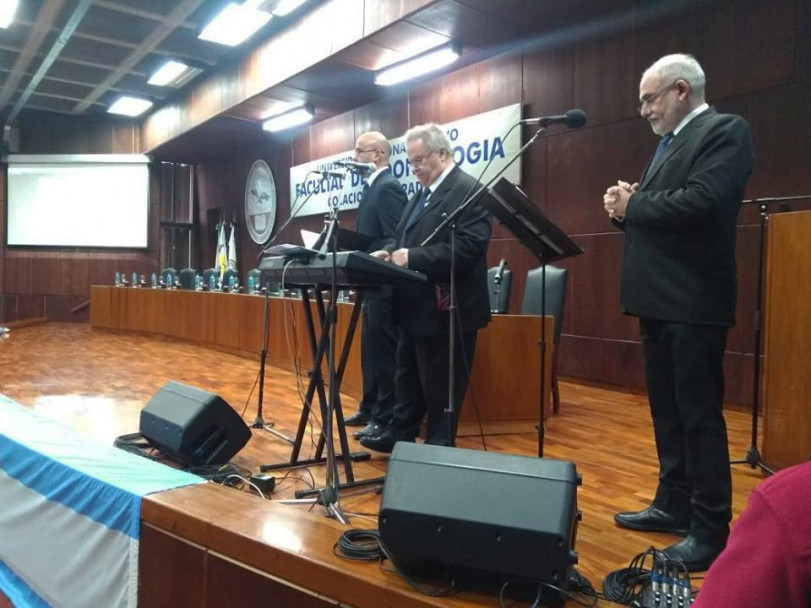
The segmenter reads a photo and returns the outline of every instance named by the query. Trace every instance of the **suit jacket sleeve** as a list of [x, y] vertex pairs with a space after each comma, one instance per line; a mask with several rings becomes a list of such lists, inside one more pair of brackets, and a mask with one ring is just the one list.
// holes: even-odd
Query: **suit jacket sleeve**
[[729, 193], [737, 191], [746, 180], [752, 168], [753, 156], [748, 126], [740, 117], [726, 115], [719, 117], [716, 125], [707, 130], [699, 144], [689, 169], [686, 182], [682, 187], [666, 190], [640, 190], [630, 197], [625, 217], [625, 222], [656, 227], [682, 228], [704, 223], [711, 216], [725, 211], [717, 208], [718, 202], [729, 201]]
[[375, 249], [382, 248], [391, 240], [393, 240], [394, 234], [407, 202], [407, 198], [403, 189], [396, 181], [389, 181], [384, 184], [384, 188], [380, 195], [377, 207], [378, 220], [382, 229], [382, 239], [376, 243]]

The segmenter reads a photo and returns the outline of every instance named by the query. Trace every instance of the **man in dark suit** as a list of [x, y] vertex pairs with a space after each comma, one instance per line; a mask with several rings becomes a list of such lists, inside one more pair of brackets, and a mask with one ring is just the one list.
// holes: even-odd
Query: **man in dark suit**
[[455, 238], [456, 300], [457, 312], [453, 402], [456, 416], [450, 421], [445, 414], [449, 392], [449, 320], [448, 303], [451, 262], [450, 231], [444, 228], [429, 244], [421, 245], [443, 220], [443, 215], [451, 213], [473, 191], [476, 181], [455, 166], [452, 148], [445, 134], [436, 124], [416, 126], [406, 133], [407, 151], [410, 165], [422, 188], [407, 205], [393, 237], [376, 255], [397, 265], [419, 271], [427, 276], [428, 282], [423, 285], [394, 288], [394, 315], [400, 329], [397, 343], [396, 398], [392, 427], [381, 435], [362, 439], [361, 444], [376, 451], [390, 452], [396, 441], [415, 441], [423, 416], [427, 416], [426, 444], [454, 446], [456, 424], [469, 379], [478, 331], [491, 320], [486, 276], [486, 255], [491, 229], [489, 215], [480, 205], [472, 205], [458, 219]]
[[[395, 397], [394, 380], [397, 335], [391, 312], [391, 288], [384, 287], [379, 291], [370, 290], [366, 294], [362, 311], [361, 361], [363, 385], [363, 395], [358, 412], [345, 420], [346, 424], [365, 427], [353, 434], [357, 439], [378, 434], [390, 426]], [[406, 194], [389, 167], [391, 146], [385, 136], [378, 132], [366, 132], [356, 140], [355, 161], [372, 164], [377, 168], [366, 178], [356, 218], [357, 231], [376, 238], [367, 251], [375, 251], [381, 248], [393, 235], [407, 201]]]
[[724, 384], [722, 363], [728, 328], [733, 325], [736, 299], [735, 234], [740, 203], [754, 161], [748, 125], [740, 116], [718, 114], [704, 102], [705, 76], [698, 62], [691, 56], [679, 54], [662, 57], [644, 72], [640, 84], [640, 113], [662, 139], [639, 184], [620, 181], [604, 194], [604, 210], [626, 232], [620, 296], [624, 312], [638, 317], [645, 359], [647, 385], [660, 467], [659, 482], [653, 504], [642, 511], [615, 515], [617, 525], [636, 530], [669, 532], [687, 537], [663, 550], [669, 558], [683, 562], [690, 570], [705, 570], [725, 546], [731, 518], [731, 477], [726, 429], [722, 411]]

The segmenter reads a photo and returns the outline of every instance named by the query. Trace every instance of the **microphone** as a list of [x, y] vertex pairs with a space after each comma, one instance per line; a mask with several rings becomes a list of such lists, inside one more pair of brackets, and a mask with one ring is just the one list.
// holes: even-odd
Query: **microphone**
[[587, 117], [584, 111], [579, 109], [571, 109], [563, 115], [538, 117], [520, 120], [521, 124], [537, 124], [544, 127], [554, 124], [565, 124], [570, 129], [582, 128], [586, 123]]
[[498, 267], [494, 276], [494, 282], [497, 284], [501, 284], [503, 278], [503, 274], [506, 266], [506, 259], [501, 259]]
[[338, 171], [320, 170], [317, 169], [312, 172], [320, 174], [325, 178], [336, 177], [342, 178], [342, 179], [347, 177], [346, 173]]
[[334, 161], [333, 164], [347, 169], [351, 171], [358, 172], [365, 174], [371, 173], [378, 169], [374, 163], [364, 163], [352, 161], [342, 161]]

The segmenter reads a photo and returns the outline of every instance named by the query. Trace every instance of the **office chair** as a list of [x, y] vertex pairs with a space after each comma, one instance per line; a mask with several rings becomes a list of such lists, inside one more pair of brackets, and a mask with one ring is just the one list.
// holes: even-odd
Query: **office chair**
[[560, 405], [557, 371], [558, 348], [562, 331], [563, 316], [565, 305], [568, 274], [568, 270], [547, 264], [546, 274], [545, 310], [541, 310], [541, 291], [542, 271], [540, 267], [528, 271], [521, 312], [522, 314], [551, 315], [554, 319], [553, 346], [554, 344], [551, 372], [551, 378], [553, 402], [553, 412], [558, 414]]

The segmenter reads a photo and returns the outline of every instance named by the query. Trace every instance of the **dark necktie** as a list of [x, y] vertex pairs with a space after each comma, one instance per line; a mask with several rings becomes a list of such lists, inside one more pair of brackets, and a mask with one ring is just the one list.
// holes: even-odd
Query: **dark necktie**
[[402, 246], [407, 232], [414, 223], [422, 210], [423, 210], [427, 203], [428, 197], [430, 194], [430, 189], [425, 187], [421, 191], [421, 192], [415, 205], [407, 221], [401, 236], [400, 246]]
[[665, 151], [667, 147], [674, 137], [673, 132], [665, 134], [661, 139], [654, 155], [649, 165], [649, 169], [653, 167]]

